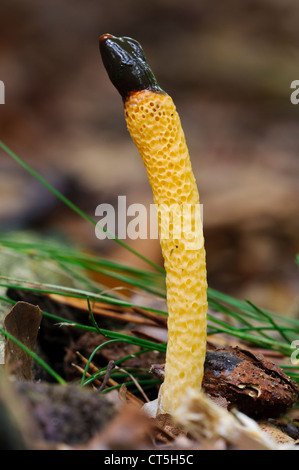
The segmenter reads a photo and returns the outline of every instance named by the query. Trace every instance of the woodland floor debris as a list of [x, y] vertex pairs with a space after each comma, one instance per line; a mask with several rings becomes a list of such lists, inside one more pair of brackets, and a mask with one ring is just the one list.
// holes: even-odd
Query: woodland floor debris
[[198, 393], [190, 389], [186, 393], [186, 399], [181, 405], [175, 414], [175, 418], [178, 423], [199, 442], [209, 441], [211, 443], [216, 442], [221, 438], [234, 449], [251, 450], [278, 450], [280, 446], [261, 430], [261, 429], [255, 421], [242, 413], [238, 412], [232, 413], [217, 405], [203, 393]]
[[[278, 416], [296, 402], [298, 394], [298, 385], [293, 381], [275, 364], [265, 358], [262, 354], [236, 347], [234, 348], [230, 347], [207, 351], [205, 365], [203, 385], [206, 394], [229, 409], [236, 408], [250, 416], [259, 417], [271, 417]], [[163, 365], [153, 366], [152, 365], [151, 371], [163, 379], [164, 369]]]
[[[247, 448], [269, 448], [282, 444], [295, 447], [296, 439], [296, 428], [293, 429], [293, 437], [279, 427], [279, 422], [264, 421], [260, 428], [253, 420], [240, 424], [240, 415], [246, 421], [245, 415], [232, 413], [222, 408], [225, 406], [242, 408], [242, 403], [246, 403], [248, 410], [259, 410], [266, 405], [271, 384], [276, 384], [276, 396], [280, 396], [285, 410], [288, 401], [289, 405], [296, 394], [296, 386], [276, 365], [256, 353], [239, 348], [229, 348], [209, 349], [206, 360], [206, 387], [216, 399], [217, 392], [222, 394], [223, 402], [213, 403], [211, 414], [218, 417], [213, 426], [214, 438], [210, 439], [206, 435], [192, 434], [186, 425], [187, 411], [174, 420], [166, 417], [148, 420], [140, 410], [133, 406], [124, 410], [127, 394], [121, 392], [111, 396], [114, 403], [119, 402], [119, 407], [113, 405], [103, 396], [97, 391], [88, 390], [70, 382], [65, 386], [47, 383], [44, 379], [40, 379], [40, 384], [33, 381], [16, 381], [12, 384], [19, 397], [18, 401], [28, 412], [34, 428], [34, 439], [22, 446], [62, 448], [66, 446], [73, 448], [120, 449], [208, 449]], [[64, 353], [70, 368], [70, 362], [76, 357], [75, 353], [79, 348], [88, 357], [97, 345], [106, 340], [95, 333], [83, 333], [75, 340], [66, 335], [64, 345], [72, 348]], [[148, 368], [156, 360], [163, 362], [164, 356], [152, 351], [143, 356], [134, 356], [138, 348], [133, 345], [122, 345], [127, 347], [126, 354], [133, 355], [129, 361], [130, 366]], [[123, 356], [124, 351], [119, 351], [119, 343], [113, 343], [101, 350], [103, 355], [95, 356], [95, 360], [102, 364]], [[257, 385], [253, 381], [254, 375], [262, 380], [263, 392], [255, 393]], [[257, 426], [254, 431], [254, 438], [246, 432], [244, 437], [244, 426], [249, 424], [251, 434], [253, 423]], [[45, 331], [48, 327], [47, 322], [41, 325], [43, 341], [51, 336]], [[157, 367], [153, 366], [163, 379], [163, 364]], [[223, 419], [228, 429], [228, 436], [223, 436]], [[80, 376], [75, 369], [71, 380], [78, 380]], [[243, 387], [251, 372], [250, 387]], [[261, 430], [270, 435], [270, 445]], [[7, 402], [1, 403], [4, 412]], [[21, 316], [17, 315], [16, 320], [21, 322]], [[207, 406], [206, 413], [210, 413], [211, 408]], [[248, 375], [240, 374], [246, 370]], [[276, 440], [273, 445], [274, 436]]]
[[[130, 449], [210, 449], [251, 448], [265, 448], [265, 434], [270, 436], [271, 446], [296, 447], [298, 414], [295, 409], [287, 410], [297, 395], [297, 386], [273, 362], [257, 353], [255, 349], [245, 350], [246, 345], [230, 348], [228, 340], [220, 335], [214, 336], [208, 344], [205, 371], [205, 388], [213, 402], [213, 413], [220, 416], [214, 427], [214, 440], [204, 435], [190, 433], [183, 416], [175, 422], [170, 417], [147, 419], [131, 400], [132, 406], [124, 412], [123, 408], [128, 400], [129, 394], [125, 387], [101, 397], [98, 388], [95, 392], [75, 385], [82, 377], [86, 362], [81, 363], [81, 369], [72, 367], [73, 362], [81, 360], [84, 355], [86, 361], [96, 347], [108, 339], [94, 332], [76, 331], [72, 328], [58, 325], [43, 318], [38, 334], [37, 345], [45, 355], [45, 359], [62, 372], [67, 385], [63, 387], [49, 383], [49, 377], [41, 374], [40, 370], [33, 369], [33, 381], [16, 382], [19, 403], [29, 411], [35, 432], [33, 441], [23, 443], [27, 446], [59, 448]], [[140, 347], [129, 344], [109, 343], [94, 356], [90, 373], [125, 356], [131, 357], [121, 366], [147, 371], [156, 363], [151, 369], [163, 379], [165, 354], [151, 351], [141, 355], [135, 355]], [[40, 295], [31, 297], [35, 303], [47, 302], [47, 310], [64, 309], [60, 314], [71, 320], [79, 316], [87, 322], [86, 314]], [[239, 434], [240, 418], [252, 429], [255, 422], [254, 440]], [[263, 419], [259, 427], [259, 417], [277, 414], [277, 410], [287, 411], [286, 421]], [[16, 314], [17, 332], [23, 322], [20, 305], [11, 311]], [[159, 385], [155, 385], [148, 397], [152, 401], [157, 397]], [[120, 327], [122, 331], [132, 335], [131, 323]], [[234, 407], [254, 416], [254, 421], [235, 411]], [[275, 353], [272, 359], [279, 363], [283, 362], [284, 355]], [[229, 429], [228, 437], [222, 434], [223, 419]], [[277, 408], [273, 405], [272, 385], [275, 385]], [[101, 409], [112, 411], [106, 421], [101, 413]], [[224, 342], [222, 347], [214, 347], [217, 339]], [[119, 380], [119, 385], [131, 379], [124, 377]], [[17, 356], [10, 353], [11, 360], [18, 362]], [[30, 300], [22, 293], [22, 300]], [[143, 397], [139, 394], [138, 400], [142, 403]], [[18, 292], [9, 290], [16, 297]], [[39, 312], [32, 308], [33, 315]], [[59, 355], [56, 349], [58, 339]], [[237, 428], [237, 435], [231, 430]], [[34, 346], [34, 337], [30, 345]], [[100, 387], [95, 381], [94, 387]], [[92, 424], [84, 428], [87, 422]]]
[[[25, 302], [17, 302], [12, 308], [5, 317], [3, 323], [5, 330], [31, 350], [35, 349], [38, 333], [42, 319], [42, 312], [39, 307]], [[19, 379], [32, 380], [33, 376], [32, 371], [32, 358], [22, 349], [11, 340], [7, 340], [5, 350], [5, 363], [7, 368]]]
[[53, 444], [66, 444], [70, 445], [83, 444], [87, 442], [97, 433], [104, 429], [114, 417], [115, 413], [113, 405], [102, 395], [97, 392], [72, 384], [65, 386], [54, 384], [27, 382], [15, 382], [13, 385], [15, 390], [30, 416], [34, 424], [36, 435], [35, 437], [37, 441], [42, 441]]

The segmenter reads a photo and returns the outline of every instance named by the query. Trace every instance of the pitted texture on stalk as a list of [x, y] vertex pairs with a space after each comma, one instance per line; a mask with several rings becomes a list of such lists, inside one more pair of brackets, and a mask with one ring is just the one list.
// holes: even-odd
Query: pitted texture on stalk
[[[177, 408], [187, 388], [200, 389], [203, 376], [203, 370], [205, 357], [207, 296], [206, 266], [203, 233], [199, 212], [193, 210], [184, 212], [184, 208], [199, 206], [199, 196], [179, 116], [172, 100], [168, 95], [146, 90], [129, 94], [125, 102], [125, 115], [129, 132], [140, 153], [146, 168], [158, 214], [161, 207], [174, 209], [173, 217], [167, 218], [163, 209], [159, 218], [159, 232], [166, 273], [168, 315], [168, 341], [165, 376], [161, 397], [162, 410], [169, 412]], [[190, 249], [190, 232], [184, 230], [180, 216], [185, 213], [193, 234], [196, 248]], [[168, 232], [169, 237], [164, 239], [161, 235]], [[178, 224], [182, 230], [178, 237]]]

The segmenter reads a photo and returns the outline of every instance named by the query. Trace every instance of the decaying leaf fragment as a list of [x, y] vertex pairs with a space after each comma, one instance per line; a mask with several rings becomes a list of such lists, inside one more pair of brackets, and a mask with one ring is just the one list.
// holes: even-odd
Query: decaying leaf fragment
[[[40, 325], [42, 318], [42, 312], [39, 307], [26, 302], [17, 302], [7, 314], [3, 322], [5, 330], [31, 350], [34, 350]], [[32, 380], [32, 358], [22, 349], [11, 340], [7, 338], [5, 349], [5, 363], [7, 370], [21, 380]]]
[[[236, 408], [249, 416], [256, 417], [276, 417], [290, 407], [296, 402], [298, 393], [298, 386], [274, 363], [266, 359], [262, 354], [242, 349], [238, 347], [231, 347], [227, 348], [221, 348], [207, 351], [204, 371], [203, 388], [206, 394], [221, 405], [226, 407], [230, 410]], [[151, 371], [163, 379], [164, 373], [164, 365], [153, 365]]]
[[186, 397], [174, 415], [175, 420], [198, 442], [203, 442], [207, 441], [216, 443], [221, 438], [228, 444], [232, 445], [234, 449], [247, 450], [277, 450], [281, 448], [263, 432], [255, 421], [242, 413], [237, 411], [232, 413], [217, 405], [202, 392], [197, 392], [189, 388], [186, 392]]

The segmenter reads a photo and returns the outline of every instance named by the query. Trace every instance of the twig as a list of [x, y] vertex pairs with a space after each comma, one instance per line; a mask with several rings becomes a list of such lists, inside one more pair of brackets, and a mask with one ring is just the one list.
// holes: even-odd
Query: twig
[[136, 336], [142, 339], [144, 339], [157, 342], [158, 343], [165, 344], [165, 341], [159, 338], [157, 338], [149, 334], [142, 331], [136, 330], [137, 329], [132, 329], [131, 332]]
[[[142, 407], [145, 403], [133, 394], [127, 390], [126, 394], [127, 398], [133, 403], [139, 407]], [[106, 384], [105, 388], [109, 386], [119, 386], [120, 384], [110, 377], [109, 377]], [[89, 365], [89, 369], [94, 373], [96, 373], [100, 371], [93, 365], [95, 364], [90, 363]], [[83, 355], [78, 352], [77, 351], [77, 355], [81, 358], [82, 362], [86, 365], [88, 361]], [[101, 387], [102, 383], [101, 377], [94, 380], [94, 381], [97, 385]], [[82, 374], [84, 373], [84, 369], [83, 369], [78, 366], [74, 364], [73, 364]], [[91, 377], [91, 374], [87, 372], [85, 377]]]
[[138, 307], [134, 307], [133, 305], [132, 309], [134, 313], [135, 312], [147, 318], [152, 320], [160, 325], [164, 327], [167, 327], [167, 318], [168, 317], [157, 314], [155, 314], [151, 312], [145, 311], [142, 309]]
[[110, 360], [107, 367], [106, 373], [102, 382], [102, 384], [99, 388], [100, 393], [106, 386], [108, 382], [112, 371], [115, 367], [115, 362], [112, 360]]
[[150, 401], [146, 394], [138, 382], [135, 378], [134, 376], [124, 369], [120, 368], [116, 366], [117, 369], [122, 372], [128, 375], [132, 380], [135, 384], [138, 389], [144, 398], [146, 402], [148, 402]]
[[[165, 322], [163, 324], [158, 315], [149, 315], [145, 314], [141, 308], [139, 312], [135, 308], [133, 309], [143, 317], [147, 317], [147, 319], [143, 318], [139, 316], [126, 312], [124, 308], [120, 308], [113, 306], [113, 308], [110, 306], [107, 307], [105, 303], [94, 302], [93, 309], [93, 314], [103, 316], [112, 319], [125, 322], [129, 322], [151, 326], [165, 326]], [[62, 303], [69, 306], [80, 309], [85, 311], [88, 310], [85, 299], [81, 299], [69, 297], [59, 296], [55, 294], [46, 295], [56, 302]]]

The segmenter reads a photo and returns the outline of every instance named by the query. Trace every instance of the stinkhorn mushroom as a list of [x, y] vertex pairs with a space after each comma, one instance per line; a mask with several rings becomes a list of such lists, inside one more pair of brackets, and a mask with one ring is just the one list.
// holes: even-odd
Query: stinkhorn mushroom
[[199, 208], [199, 196], [180, 119], [171, 97], [160, 88], [152, 71], [147, 63], [142, 47], [136, 40], [126, 37], [115, 37], [109, 34], [105, 34], [100, 37], [100, 49], [104, 65], [112, 82], [123, 98], [125, 117], [128, 129], [144, 163], [153, 193], [154, 202], [157, 209], [160, 240], [166, 274], [168, 318], [168, 340], [165, 370], [165, 379], [159, 394], [160, 412], [172, 413], [180, 404], [187, 388], [201, 390], [206, 349], [207, 284], [204, 240]]

